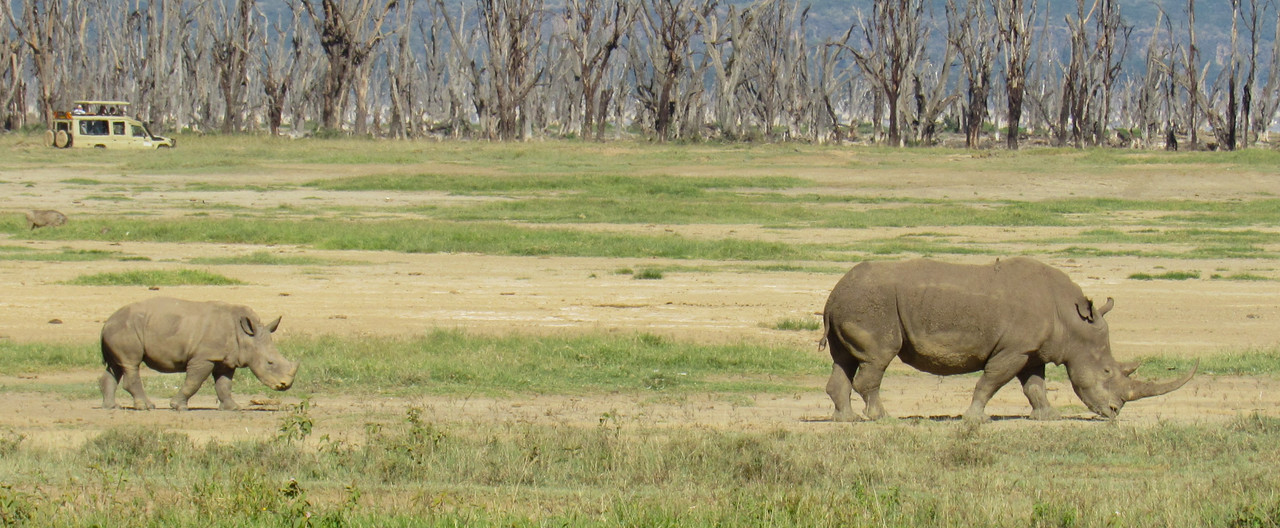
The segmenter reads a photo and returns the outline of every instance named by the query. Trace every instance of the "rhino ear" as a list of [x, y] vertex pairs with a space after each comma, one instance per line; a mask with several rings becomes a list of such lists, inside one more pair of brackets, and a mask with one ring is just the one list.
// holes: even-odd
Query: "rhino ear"
[[242, 316], [240, 320], [240, 327], [242, 331], [246, 334], [250, 336], [255, 336], [255, 329], [252, 320], [246, 316]]
[[1090, 299], [1082, 297], [1075, 302], [1076, 311], [1082, 320], [1092, 323], [1095, 319], [1095, 314], [1092, 301]]
[[1114, 298], [1108, 297], [1106, 302], [1102, 307], [1098, 309], [1098, 316], [1105, 316], [1114, 306]]
[[266, 325], [266, 329], [271, 333], [275, 333], [281, 321], [282, 315]]

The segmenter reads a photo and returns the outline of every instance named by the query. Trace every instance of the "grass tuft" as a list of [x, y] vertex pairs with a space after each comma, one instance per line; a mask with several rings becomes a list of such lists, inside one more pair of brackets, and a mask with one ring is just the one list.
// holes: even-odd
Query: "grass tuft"
[[183, 269], [181, 270], [165, 270], [133, 271], [114, 273], [102, 273], [90, 275], [84, 275], [65, 282], [65, 284], [83, 286], [164, 286], [207, 285], [216, 286], [245, 284], [243, 282], [214, 273], [198, 270]]
[[1179, 281], [1183, 280], [1200, 279], [1200, 273], [1193, 271], [1171, 271], [1158, 274], [1135, 273], [1128, 276], [1128, 279], [1149, 281], [1152, 280], [1175, 280]]

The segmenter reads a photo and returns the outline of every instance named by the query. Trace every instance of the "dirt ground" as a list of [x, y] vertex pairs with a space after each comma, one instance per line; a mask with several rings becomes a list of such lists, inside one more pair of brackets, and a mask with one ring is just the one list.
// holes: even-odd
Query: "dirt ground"
[[[839, 275], [813, 272], [748, 272], [725, 269], [725, 263], [597, 258], [529, 258], [458, 254], [407, 254], [387, 252], [329, 252], [289, 246], [31, 241], [0, 238], [0, 246], [109, 250], [149, 261], [40, 262], [0, 259], [0, 341], [95, 342], [104, 319], [122, 305], [156, 295], [246, 303], [268, 319], [283, 314], [282, 335], [413, 335], [444, 327], [496, 333], [519, 332], [643, 331], [704, 342], [767, 341], [817, 351], [817, 332], [778, 331], [769, 327], [783, 319], [815, 318]], [[1109, 318], [1115, 355], [1123, 360], [1155, 353], [1193, 358], [1280, 343], [1280, 281], [1208, 280], [1209, 275], [1247, 272], [1280, 279], [1274, 261], [1239, 259], [1216, 261], [1104, 258], [1044, 260], [1063, 269], [1092, 297], [1117, 299]], [[695, 395], [675, 401], [618, 395], [575, 397], [360, 399], [337, 396], [314, 399], [317, 434], [357, 434], [365, 421], [402, 417], [409, 405], [425, 408], [424, 417], [438, 422], [513, 421], [594, 424], [607, 414], [633, 424], [763, 429], [849, 427], [824, 421], [832, 407], [823, 390], [824, 376], [803, 381], [810, 389], [793, 395], [734, 398]], [[249, 375], [236, 383], [244, 413], [215, 412], [211, 386], [192, 399], [194, 412], [102, 410], [99, 397], [64, 396], [49, 386], [96, 386], [98, 370], [44, 375], [0, 373], [0, 430], [14, 430], [36, 443], [72, 444], [107, 427], [127, 423], [162, 424], [201, 440], [270, 436], [281, 422], [283, 405], [299, 401], [290, 392], [262, 405], [248, 405]], [[177, 176], [93, 175], [99, 181], [155, 190], [128, 193], [130, 200], [94, 200], [102, 188], [66, 182], [85, 173], [65, 170], [0, 171], [0, 212], [11, 215], [30, 208], [56, 208], [70, 215], [143, 211], [162, 216], [188, 214], [192, 203], [237, 205], [251, 208], [406, 205], [477, 199], [434, 193], [325, 192], [313, 189], [259, 193], [174, 191], [182, 181]], [[960, 178], [928, 174], [861, 182], [856, 175], [820, 174], [815, 177], [851, 192], [897, 196], [1041, 199], [1066, 194], [1150, 199], [1175, 198], [1231, 199], [1280, 194], [1278, 178], [1205, 178], [1175, 174], [1162, 181], [1120, 174], [1098, 182], [1006, 176]], [[1204, 373], [1179, 392], [1127, 405], [1120, 420], [1131, 423], [1221, 421], [1252, 412], [1280, 414], [1280, 381], [1269, 377], [1226, 377]], [[893, 416], [949, 420], [967, 407], [975, 378], [926, 376], [897, 364], [884, 383], [886, 407]], [[193, 267], [211, 270], [247, 282], [239, 286], [164, 288], [72, 286], [59, 283], [89, 273]], [[896, 236], [910, 229], [782, 230], [745, 226], [610, 226], [589, 228], [794, 241], [855, 240]], [[192, 265], [193, 258], [247, 254], [262, 251], [346, 261], [344, 265]], [[927, 230], [975, 241], [1030, 240], [1069, 230], [960, 227]], [[1001, 391], [988, 409], [995, 417], [1023, 417], [1030, 409], [1015, 382]], [[251, 177], [255, 184], [294, 184], [324, 176], [311, 167], [261, 175], [209, 178], [228, 183]], [[670, 272], [662, 280], [636, 280], [615, 270], [665, 264], [708, 267], [708, 271]], [[1051, 382], [1051, 399], [1069, 418], [1089, 418], [1068, 384]], [[1129, 274], [1163, 270], [1199, 271], [1205, 279], [1184, 281], [1137, 281]], [[1033, 427], [1029, 420], [997, 420], [993, 427]], [[162, 406], [171, 392], [150, 395]], [[332, 176], [352, 174], [346, 168], [333, 170]], [[981, 263], [989, 257], [952, 259]], [[847, 267], [851, 262], [814, 265]], [[180, 375], [165, 383], [176, 388]]]

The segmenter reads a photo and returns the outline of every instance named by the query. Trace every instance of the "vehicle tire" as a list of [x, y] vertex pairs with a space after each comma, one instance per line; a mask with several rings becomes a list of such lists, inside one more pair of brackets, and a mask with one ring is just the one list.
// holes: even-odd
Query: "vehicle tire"
[[53, 130], [46, 130], [44, 137], [44, 143], [46, 147], [50, 147], [54, 146], [55, 139], [55, 135]]
[[64, 130], [58, 130], [54, 136], [54, 146], [61, 148], [67, 148], [71, 146], [72, 142], [71, 136]]

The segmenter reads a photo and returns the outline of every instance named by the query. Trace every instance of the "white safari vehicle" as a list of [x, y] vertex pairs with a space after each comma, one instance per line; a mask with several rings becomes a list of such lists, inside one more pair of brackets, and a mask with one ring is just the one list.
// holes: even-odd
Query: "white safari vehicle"
[[177, 145], [174, 139], [152, 135], [144, 123], [127, 116], [127, 108], [130, 103], [121, 101], [76, 101], [73, 111], [59, 111], [54, 113], [53, 128], [46, 132], [45, 143], [58, 148], [113, 148], [140, 149], [171, 148]]

